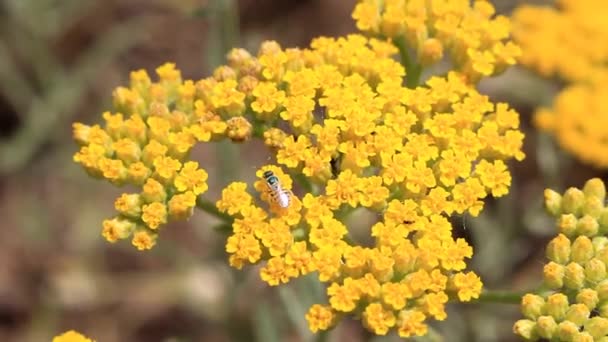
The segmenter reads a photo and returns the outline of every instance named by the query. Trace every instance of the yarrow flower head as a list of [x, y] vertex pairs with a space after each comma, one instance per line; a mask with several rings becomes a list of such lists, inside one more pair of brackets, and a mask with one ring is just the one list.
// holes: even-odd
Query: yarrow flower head
[[552, 291], [545, 294], [526, 294], [522, 299], [521, 308], [524, 318], [516, 322], [513, 329], [515, 333], [528, 340], [545, 339], [555, 341], [601, 341], [608, 338], [608, 275], [606, 266], [608, 262], [608, 207], [604, 206], [606, 195], [605, 185], [599, 178], [588, 180], [583, 189], [570, 188], [562, 195], [550, 189], [545, 190], [545, 205], [549, 213], [556, 218], [557, 230], [558, 235], [548, 243], [546, 250], [548, 261], [543, 270], [544, 286]]
[[132, 243], [139, 250], [149, 249], [155, 245], [159, 228], [171, 220], [190, 218], [196, 202], [196, 197], [207, 190], [207, 173], [197, 162], [187, 160], [188, 153], [197, 141], [206, 141], [222, 137], [227, 127], [226, 123], [218, 116], [210, 113], [196, 95], [196, 85], [191, 81], [182, 81], [180, 73], [170, 62], [156, 69], [159, 78], [158, 82], [152, 82], [146, 72], [141, 70], [131, 73], [131, 87], [118, 87], [114, 93], [115, 113], [106, 112], [102, 115], [106, 124], [89, 126], [79, 123], [74, 123], [74, 138], [82, 147], [73, 157], [92, 176], [105, 179], [118, 186], [129, 184], [140, 187], [141, 193], [123, 193], [114, 204], [119, 215], [104, 221], [102, 235], [111, 242], [132, 237]]
[[[498, 197], [506, 194], [512, 179], [504, 161], [524, 158], [518, 114], [504, 104], [495, 105], [473, 88], [461, 73], [451, 72], [445, 77], [433, 77], [423, 86], [411, 90], [403, 85], [404, 68], [390, 57], [397, 51], [391, 44], [357, 35], [342, 38], [320, 38], [313, 41], [310, 49], [282, 49], [275, 43], [264, 43], [256, 58], [236, 50], [229, 55], [230, 61], [247, 56], [247, 60], [232, 64], [239, 83], [255, 78], [262, 87], [250, 91], [251, 105], [244, 112], [252, 112], [262, 123], [264, 142], [273, 150], [278, 165], [268, 165], [259, 169], [252, 193], [245, 183], [236, 182], [226, 187], [216, 207], [234, 218], [233, 231], [226, 244], [232, 266], [240, 269], [246, 265], [262, 263], [260, 277], [273, 287], [315, 271], [320, 281], [327, 284], [327, 302], [313, 305], [306, 316], [312, 332], [332, 328], [345, 314], [360, 317], [367, 329], [381, 336], [393, 330], [403, 337], [426, 334], [428, 319], [446, 319], [445, 306], [449, 299], [468, 301], [478, 297], [482, 286], [480, 278], [466, 269], [466, 260], [472, 256], [472, 247], [463, 239], [453, 239], [448, 218], [454, 213], [478, 215], [488, 194]], [[367, 229], [375, 244], [364, 248], [346, 237], [349, 229], [340, 217], [353, 209], [375, 212], [381, 220]], [[282, 208], [265, 177], [270, 172], [275, 175], [290, 204]], [[281, 121], [289, 128], [280, 131]]]
[[603, 128], [608, 121], [608, 111], [604, 103], [608, 90], [607, 83], [608, 77], [608, 22], [605, 17], [608, 12], [608, 2], [599, 0], [559, 0], [556, 7], [544, 6], [521, 6], [514, 12], [514, 37], [523, 50], [522, 63], [543, 76], [548, 77], [558, 76], [569, 84], [555, 97], [551, 108], [540, 108], [535, 115], [535, 124], [541, 129], [555, 136], [560, 146], [585, 162], [600, 168], [608, 168], [608, 136]]
[[440, 61], [444, 55], [448, 55], [454, 70], [460, 71], [471, 82], [476, 82], [483, 78], [501, 73], [509, 66], [514, 65], [521, 52], [520, 47], [509, 41], [510, 29], [510, 21], [507, 17], [495, 14], [495, 9], [489, 2], [480, 0], [473, 1], [463, 0], [431, 1], [421, 0], [359, 0], [352, 14], [358, 28], [362, 31], [377, 37], [385, 37], [402, 46], [404, 52], [408, 48], [417, 54], [410, 58], [409, 63], [416, 62], [426, 66]]
[[[240, 48], [229, 51], [227, 65], [219, 67], [210, 77], [194, 82], [181, 80], [174, 68], [165, 66], [158, 70], [160, 81], [153, 83], [141, 72], [133, 74], [131, 87], [115, 91], [115, 105], [119, 113], [106, 115], [106, 127], [75, 125], [75, 138], [83, 147], [74, 158], [92, 175], [119, 185], [128, 183], [141, 186], [141, 193], [125, 194], [115, 204], [120, 215], [104, 223], [104, 235], [110, 242], [133, 235], [133, 242], [140, 250], [152, 247], [162, 226], [172, 220], [189, 218], [198, 196], [207, 190], [207, 173], [187, 157], [193, 143], [217, 140], [226, 136], [239, 143], [254, 137], [262, 138], [274, 157], [274, 163], [259, 168], [252, 189], [246, 183], [235, 181], [225, 188], [215, 206], [233, 227], [225, 245], [230, 265], [238, 269], [260, 263], [260, 278], [273, 287], [314, 272], [326, 287], [327, 301], [313, 305], [305, 316], [313, 332], [330, 329], [348, 314], [361, 319], [366, 329], [381, 336], [393, 331], [404, 337], [425, 335], [428, 319], [445, 320], [448, 300], [469, 301], [478, 297], [482, 286], [481, 278], [465, 268], [474, 251], [465, 239], [452, 237], [451, 214], [477, 216], [483, 208], [485, 196], [505, 196], [512, 180], [506, 162], [523, 159], [523, 134], [519, 128], [519, 115], [505, 104], [495, 104], [473, 87], [480, 77], [492, 75], [514, 62], [518, 49], [508, 42], [508, 21], [502, 17], [493, 18], [493, 8], [487, 2], [449, 1], [388, 1], [379, 9], [374, 1], [361, 1], [354, 14], [360, 28], [377, 35], [371, 38], [358, 34], [337, 38], [314, 38], [309, 48], [284, 49], [275, 41], [264, 42], [255, 56]], [[369, 243], [359, 243], [350, 237], [346, 217], [354, 211], [370, 212], [378, 218], [367, 230]], [[444, 48], [450, 51], [455, 71], [429, 78], [422, 86], [413, 81], [421, 67], [440, 58]], [[405, 68], [393, 58], [404, 46], [383, 39], [402, 35], [414, 51], [424, 48], [417, 63], [404, 62]], [[363, 27], [361, 21], [374, 11], [383, 15], [378, 26]]]

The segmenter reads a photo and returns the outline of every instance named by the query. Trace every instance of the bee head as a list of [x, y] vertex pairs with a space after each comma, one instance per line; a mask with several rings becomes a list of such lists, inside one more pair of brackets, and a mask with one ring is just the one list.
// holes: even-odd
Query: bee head
[[263, 178], [267, 179], [275, 174], [270, 170], [268, 170], [263, 173]]

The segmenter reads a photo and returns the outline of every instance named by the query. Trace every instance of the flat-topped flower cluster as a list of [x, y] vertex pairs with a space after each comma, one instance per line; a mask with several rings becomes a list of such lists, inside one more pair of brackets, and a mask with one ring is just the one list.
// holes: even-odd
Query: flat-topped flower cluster
[[608, 168], [608, 133], [604, 128], [608, 122], [608, 107], [605, 100], [608, 95], [608, 21], [606, 17], [608, 10], [608, 2], [601, 0], [558, 0], [557, 8], [545, 6], [521, 6], [514, 14], [514, 37], [523, 50], [522, 63], [545, 77], [559, 77], [567, 84], [555, 98], [550, 108], [541, 108], [536, 112], [535, 123], [539, 128], [555, 136], [560, 146], [585, 162], [600, 168]]
[[[508, 20], [500, 16], [492, 20], [493, 8], [485, 2], [441, 1], [406, 1], [409, 13], [397, 14], [392, 0], [375, 9], [382, 19], [377, 26], [365, 18], [374, 2], [361, 1], [353, 15], [362, 29], [381, 34], [375, 39], [356, 34], [338, 38], [316, 38], [308, 49], [284, 48], [274, 41], [264, 42], [255, 56], [239, 48], [228, 53], [227, 64], [216, 69], [211, 77], [196, 81], [184, 80], [171, 63], [156, 69], [160, 80], [153, 82], [143, 70], [132, 73], [129, 88], [119, 87], [114, 93], [115, 112], [104, 113], [104, 126], [74, 124], [74, 137], [83, 147], [73, 158], [92, 175], [117, 185], [132, 184], [141, 187], [141, 193], [123, 194], [116, 201], [117, 216], [104, 222], [103, 235], [111, 242], [129, 237], [139, 250], [153, 247], [160, 227], [171, 220], [190, 218], [198, 197], [207, 190], [207, 172], [189, 158], [189, 151], [197, 142], [210, 142], [228, 138], [238, 143], [259, 136], [270, 149], [278, 165], [261, 166], [251, 193], [246, 183], [236, 181], [225, 187], [216, 209], [231, 218], [232, 230], [226, 244], [230, 264], [239, 269], [246, 265], [262, 263], [261, 278], [273, 287], [315, 271], [320, 281], [327, 284], [327, 302], [313, 305], [306, 316], [312, 331], [331, 329], [345, 314], [358, 316], [369, 330], [381, 336], [394, 329], [403, 338], [427, 333], [426, 319], [445, 320], [447, 300], [468, 301], [479, 296], [482, 284], [477, 274], [465, 270], [473, 249], [463, 238], [454, 239], [449, 218], [454, 213], [478, 216], [488, 195], [499, 197], [507, 194], [512, 179], [506, 161], [523, 159], [519, 114], [503, 103], [495, 104], [473, 87], [481, 77], [495, 74], [513, 63], [518, 50], [512, 43], [502, 41], [508, 37]], [[393, 57], [408, 56], [402, 45], [381, 38], [392, 34], [405, 35], [411, 48], [419, 48], [411, 39], [425, 32], [453, 54], [455, 69], [442, 77], [432, 77], [418, 87], [403, 83], [409, 71]], [[344, 217], [356, 209], [374, 212], [380, 219], [368, 229], [373, 245], [361, 246], [351, 239]], [[289, 196], [289, 206], [279, 205], [263, 174], [271, 170]], [[401, 61], [416, 68], [439, 60], [424, 59], [424, 53], [419, 61]], [[442, 27], [455, 35], [449, 37], [436, 30]], [[410, 33], [410, 22], [419, 22]], [[392, 22], [394, 31], [384, 30]]]

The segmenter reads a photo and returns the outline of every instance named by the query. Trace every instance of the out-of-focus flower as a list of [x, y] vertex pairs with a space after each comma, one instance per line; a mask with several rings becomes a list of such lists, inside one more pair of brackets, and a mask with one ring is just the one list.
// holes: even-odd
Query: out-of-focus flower
[[59, 335], [54, 337], [52, 341], [53, 342], [94, 342], [94, 340], [92, 340], [77, 332], [73, 330], [71, 330]]
[[522, 63], [545, 77], [557, 76], [569, 83], [556, 97], [551, 108], [539, 108], [534, 119], [536, 126], [554, 135], [560, 146], [583, 161], [600, 168], [608, 168], [608, 134], [602, 129], [608, 122], [608, 109], [605, 99], [608, 94], [608, 23], [605, 16], [608, 11], [608, 2], [600, 0], [558, 0], [555, 7], [523, 5], [514, 12], [514, 38], [523, 50]]
[[[562, 196], [550, 189], [545, 190], [545, 203], [551, 215], [557, 218], [558, 235], [548, 243], [546, 250], [548, 261], [543, 270], [544, 284], [551, 292], [540, 295], [531, 293], [522, 297], [521, 308], [524, 319], [517, 321], [513, 329], [516, 334], [527, 340], [545, 339], [555, 341], [602, 341], [608, 338], [608, 276], [606, 268], [608, 261], [608, 239], [604, 236], [608, 229], [608, 208], [604, 207], [606, 190], [603, 182], [598, 178], [587, 181], [583, 189], [570, 188]], [[601, 204], [596, 207], [593, 203]]]

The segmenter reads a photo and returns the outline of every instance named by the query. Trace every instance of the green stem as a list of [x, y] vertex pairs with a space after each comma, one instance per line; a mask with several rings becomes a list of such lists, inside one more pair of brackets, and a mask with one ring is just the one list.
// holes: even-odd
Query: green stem
[[200, 196], [196, 199], [196, 206], [200, 209], [217, 218], [225, 222], [226, 223], [230, 224], [234, 221], [233, 217], [218, 210], [216, 206], [211, 202], [207, 200]]
[[330, 331], [328, 330], [322, 330], [317, 333], [315, 338], [315, 342], [325, 342], [329, 341], [329, 335]]
[[308, 193], [313, 193], [313, 187], [311, 182], [310, 181], [304, 174], [300, 173], [295, 173], [291, 175], [294, 180]]
[[503, 291], [488, 291], [486, 290], [481, 293], [478, 299], [471, 301], [473, 303], [492, 303], [515, 304], [520, 304], [522, 298], [527, 292]]
[[422, 64], [417, 63], [415, 59], [411, 57], [408, 51], [408, 47], [404, 37], [402, 36], [395, 39], [394, 44], [398, 49], [401, 60], [401, 64], [405, 67], [406, 71], [406, 86], [409, 88], [416, 88], [419, 84], [422, 71]]

